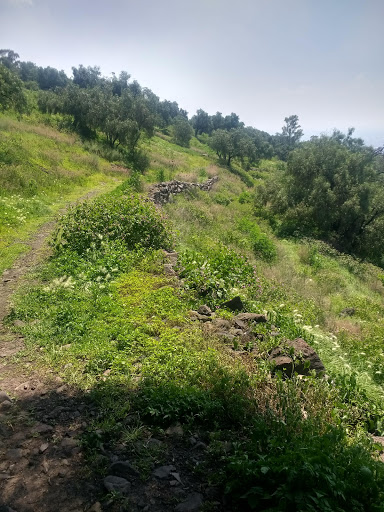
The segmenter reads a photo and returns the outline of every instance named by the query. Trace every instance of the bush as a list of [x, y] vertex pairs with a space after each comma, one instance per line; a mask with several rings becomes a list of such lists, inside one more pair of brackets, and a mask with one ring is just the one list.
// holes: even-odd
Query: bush
[[163, 247], [169, 247], [171, 243], [170, 232], [164, 219], [153, 204], [142, 199], [133, 193], [129, 196], [116, 197], [108, 196], [91, 201], [86, 201], [73, 207], [60, 219], [58, 227], [53, 238], [53, 244], [58, 251], [62, 246], [81, 254], [91, 247], [99, 247], [103, 240], [121, 240], [130, 251], [137, 246], [157, 249]]
[[275, 245], [266, 234], [262, 232], [260, 228], [257, 224], [246, 219], [242, 219], [239, 223], [239, 228], [248, 235], [250, 241], [252, 245], [253, 250], [256, 256], [268, 262], [272, 262], [276, 259], [277, 253]]
[[254, 279], [255, 271], [246, 259], [224, 246], [219, 246], [216, 250], [210, 250], [206, 255], [192, 251], [187, 251], [182, 254], [180, 260], [183, 270], [180, 276], [185, 279], [185, 287], [196, 290], [199, 295], [204, 297], [208, 305], [214, 306], [225, 300], [233, 287], [239, 288], [243, 288], [252, 283]]

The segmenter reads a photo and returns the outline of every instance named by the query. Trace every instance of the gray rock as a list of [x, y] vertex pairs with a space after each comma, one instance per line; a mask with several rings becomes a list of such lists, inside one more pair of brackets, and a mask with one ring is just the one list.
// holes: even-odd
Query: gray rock
[[104, 478], [103, 482], [104, 486], [107, 490], [111, 492], [112, 491], [119, 492], [123, 494], [127, 494], [130, 490], [131, 488], [131, 484], [127, 479], [112, 475], [108, 475], [108, 476]]
[[212, 312], [212, 311], [207, 305], [203, 305], [199, 307], [198, 312], [200, 315], [211, 316]]
[[35, 433], [45, 434], [52, 431], [53, 429], [54, 428], [50, 425], [43, 423], [41, 423], [32, 428]]
[[39, 452], [42, 453], [43, 453], [48, 449], [49, 445], [48, 443], [43, 443], [39, 448]]
[[201, 508], [203, 503], [203, 495], [199, 493], [195, 492], [187, 496], [186, 500], [176, 506], [175, 511], [176, 512], [197, 512], [202, 509]]
[[4, 391], [0, 391], [0, 403], [2, 403], [6, 401], [11, 402], [12, 402], [12, 400]]
[[166, 479], [170, 477], [171, 473], [176, 471], [176, 470], [175, 466], [171, 465], [164, 465], [166, 466], [161, 466], [155, 469], [152, 473], [154, 477], [161, 479]]
[[[311, 370], [315, 370], [316, 374], [319, 375], [325, 372], [325, 368], [317, 353], [301, 338], [294, 339], [296, 340], [284, 342], [286, 343], [271, 350], [268, 360], [274, 364], [273, 372], [280, 370], [286, 376], [291, 377], [295, 372], [301, 375], [307, 375]], [[293, 355], [291, 353], [293, 348]]]
[[245, 322], [250, 322], [263, 323], [267, 322], [267, 320], [266, 316], [262, 314], [252, 313], [240, 313], [234, 317], [234, 320], [239, 320]]
[[221, 307], [227, 308], [233, 311], [242, 311], [240, 310], [244, 309], [244, 305], [240, 297], [238, 296], [235, 297], [221, 304]]
[[5, 412], [6, 412], [11, 409], [13, 405], [11, 401], [6, 400], [0, 403], [0, 411]]
[[115, 461], [110, 467], [110, 473], [113, 475], [118, 476], [123, 478], [132, 477], [137, 477], [139, 476], [139, 472], [133, 467], [129, 461]]
[[184, 435], [184, 431], [181, 425], [182, 424], [177, 423], [177, 424], [171, 426], [164, 432], [168, 435], [173, 436], [177, 436], [181, 437]]
[[340, 313], [340, 316], [352, 316], [354, 315], [356, 311], [355, 308], [351, 307], [346, 307], [348, 308], [344, 308]]
[[6, 459], [13, 461], [16, 461], [20, 459], [24, 456], [24, 450], [23, 450], [19, 448], [14, 448], [16, 449], [10, 449], [6, 451], [5, 455]]
[[102, 507], [100, 502], [96, 502], [86, 511], [89, 512], [102, 512]]
[[222, 329], [228, 329], [232, 326], [231, 325], [230, 321], [224, 319], [218, 318], [217, 318], [212, 321], [212, 322], [215, 327]]
[[164, 271], [165, 275], [170, 276], [175, 276], [176, 274], [175, 270], [173, 269], [173, 265], [171, 264], [164, 264]]

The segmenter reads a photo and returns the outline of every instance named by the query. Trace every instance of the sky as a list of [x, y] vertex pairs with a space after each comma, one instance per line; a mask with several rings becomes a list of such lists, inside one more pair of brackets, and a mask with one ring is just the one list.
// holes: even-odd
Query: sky
[[235, 112], [245, 124], [273, 133], [281, 131], [285, 117], [296, 114], [307, 138], [313, 134], [330, 133], [336, 128], [344, 132], [350, 127], [355, 127], [355, 134], [374, 146], [384, 145], [384, 31], [382, 27], [384, 16], [384, 0], [94, 0], [0, 0], [0, 47], [16, 51], [22, 60], [63, 70], [70, 76], [72, 65], [99, 66], [103, 75], [126, 71], [143, 86], [148, 87], [162, 99], [175, 101], [192, 115], [200, 108], [213, 115], [218, 111], [225, 115]]

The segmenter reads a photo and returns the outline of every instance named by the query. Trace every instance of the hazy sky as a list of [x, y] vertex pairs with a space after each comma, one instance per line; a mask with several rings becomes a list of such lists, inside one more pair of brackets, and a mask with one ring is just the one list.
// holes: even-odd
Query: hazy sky
[[98, 65], [104, 75], [124, 70], [163, 99], [176, 101], [192, 115], [200, 107], [213, 115], [217, 110], [225, 114], [236, 112], [245, 123], [272, 133], [280, 131], [286, 116], [297, 113], [306, 136], [321, 132], [330, 132], [335, 127], [344, 131], [351, 125], [369, 144], [384, 144], [384, 0], [95, 0], [0, 0], [0, 48], [10, 48], [20, 54], [21, 60], [65, 70], [69, 76], [73, 65]]

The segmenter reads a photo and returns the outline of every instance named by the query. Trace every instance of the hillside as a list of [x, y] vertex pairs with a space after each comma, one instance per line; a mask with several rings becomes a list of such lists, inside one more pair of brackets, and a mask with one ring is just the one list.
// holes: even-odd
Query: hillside
[[[383, 511], [383, 471], [380, 438], [383, 433], [383, 385], [384, 291], [382, 270], [313, 239], [276, 237], [255, 200], [254, 188], [282, 170], [279, 159], [262, 160], [246, 174], [235, 162], [231, 169], [220, 166], [214, 151], [194, 137], [188, 149], [175, 145], [164, 132], [142, 141], [139, 147], [150, 155], [149, 167], [144, 173], [130, 172], [126, 180], [120, 159], [111, 163], [92, 152], [76, 137], [39, 124], [2, 118], [0, 122], [2, 211], [4, 287], [23, 245], [54, 212], [92, 191], [105, 193], [97, 199], [84, 199], [61, 217], [44, 260], [32, 262], [11, 300], [0, 341], [3, 353], [0, 387], [14, 403], [2, 398], [0, 422], [4, 437], [0, 449], [6, 455], [0, 466], [4, 505], [19, 512], [55, 510], [59, 500], [65, 510], [234, 511], [238, 510], [291, 511]], [[219, 179], [210, 192], [196, 190], [173, 196], [170, 203], [158, 208], [145, 199], [152, 184], [174, 180], [201, 183], [216, 175]], [[299, 352], [293, 353], [289, 341], [303, 339], [321, 356], [326, 376], [307, 371]], [[304, 376], [276, 370], [268, 355], [279, 345], [283, 355]], [[222, 304], [236, 296], [243, 303], [234, 310]]]

